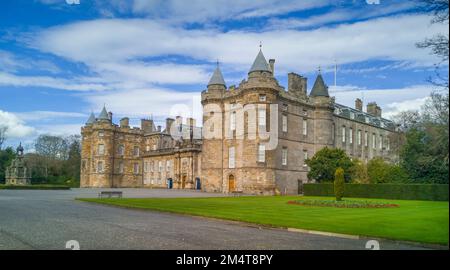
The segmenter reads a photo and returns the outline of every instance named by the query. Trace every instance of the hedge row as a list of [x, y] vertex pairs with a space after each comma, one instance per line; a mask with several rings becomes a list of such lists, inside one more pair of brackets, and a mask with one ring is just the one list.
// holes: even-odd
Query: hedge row
[[[369, 198], [395, 199], [414, 200], [449, 201], [449, 184], [345, 184], [344, 197]], [[332, 183], [324, 183], [322, 184], [303, 184], [304, 196], [334, 196], [334, 189]]]
[[70, 187], [62, 185], [47, 185], [43, 184], [33, 185], [2, 185], [1, 183], [0, 187], [0, 191], [2, 189], [24, 190], [66, 190], [70, 189]]

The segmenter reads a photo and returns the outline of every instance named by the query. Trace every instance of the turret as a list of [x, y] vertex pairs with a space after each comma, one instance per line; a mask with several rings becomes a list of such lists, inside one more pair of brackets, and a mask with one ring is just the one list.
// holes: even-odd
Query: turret
[[98, 121], [103, 122], [111, 122], [111, 118], [112, 114], [110, 115], [107, 111], [105, 106], [103, 106], [103, 108], [97, 119]]
[[86, 123], [86, 125], [93, 125], [91, 124], [95, 123], [96, 119], [94, 114], [92, 111]]
[[[268, 63], [261, 49], [260, 50], [253, 63], [248, 73], [249, 77], [250, 78], [264, 76], [273, 76], [273, 71], [271, 67]], [[273, 59], [273, 63], [275, 62]]]
[[222, 73], [219, 67], [219, 65], [217, 62], [217, 66], [207, 86], [208, 88], [208, 92], [213, 91], [222, 91], [226, 90], [226, 86], [225, 81], [223, 77]]
[[325, 146], [331, 146], [334, 144], [333, 139], [333, 111], [332, 100], [329, 95], [328, 87], [325, 83], [319, 69], [319, 73], [316, 79], [310, 94], [310, 98], [311, 98], [315, 107], [314, 114], [315, 121], [314, 128], [314, 134], [317, 150]]

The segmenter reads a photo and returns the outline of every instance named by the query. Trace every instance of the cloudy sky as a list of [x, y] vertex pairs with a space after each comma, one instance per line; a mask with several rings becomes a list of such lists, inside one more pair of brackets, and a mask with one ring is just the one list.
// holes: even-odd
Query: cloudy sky
[[[0, 124], [8, 127], [7, 145], [16, 145], [20, 141], [29, 145], [38, 134], [77, 134], [91, 112], [98, 114], [104, 104], [113, 113], [115, 121], [124, 116], [130, 116], [132, 124], [138, 125], [139, 119], [151, 117], [162, 124], [166, 117], [192, 110], [193, 117], [199, 117], [199, 94], [205, 88], [218, 59], [228, 85], [238, 84], [244, 79], [259, 49], [260, 41], [266, 58], [275, 58], [276, 78], [287, 87], [287, 72], [295, 72], [308, 77], [310, 89], [320, 66], [331, 92], [339, 103], [352, 106], [356, 97], [364, 98], [364, 102], [377, 101], [387, 118], [399, 111], [418, 108], [433, 89], [427, 82], [427, 78], [434, 74], [435, 64], [439, 62], [429, 51], [415, 48], [415, 43], [438, 33], [448, 33], [447, 25], [430, 25], [430, 17], [420, 12], [416, 1], [359, 0], [191, 0], [7, 0], [1, 1], [0, 16]], [[337, 85], [334, 86], [334, 62], [338, 65]], [[448, 64], [442, 68], [448, 72]]]

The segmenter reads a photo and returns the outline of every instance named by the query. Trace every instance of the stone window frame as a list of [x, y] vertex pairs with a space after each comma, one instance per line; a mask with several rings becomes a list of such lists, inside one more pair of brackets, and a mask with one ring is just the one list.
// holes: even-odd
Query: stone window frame
[[125, 155], [125, 146], [122, 144], [121, 143], [118, 147], [118, 155], [123, 156]]
[[341, 135], [342, 139], [341, 141], [344, 145], [346, 142], [346, 127], [347, 126], [343, 125], [341, 131]]
[[308, 120], [307, 118], [303, 118], [302, 121], [302, 132], [303, 136], [307, 136], [308, 134]]
[[364, 136], [364, 146], [367, 147], [369, 146], [369, 140], [368, 131], [365, 131]]
[[138, 165], [141, 165], [137, 162], [133, 163], [133, 174], [134, 174], [136, 175], [140, 173], [140, 166]]
[[379, 149], [382, 150], [383, 148], [383, 135], [380, 134], [379, 139]]
[[230, 169], [234, 169], [236, 167], [235, 152], [235, 148], [236, 147], [233, 146], [229, 147], [228, 152], [228, 166]]
[[265, 144], [258, 144], [257, 161], [260, 163], [265, 163], [266, 161], [266, 149]]
[[100, 155], [105, 155], [105, 145], [103, 144], [98, 144], [97, 150], [97, 154]]
[[288, 115], [286, 114], [282, 114], [282, 132], [287, 133], [288, 131]]
[[305, 161], [309, 158], [308, 157], [309, 154], [307, 149], [303, 149], [303, 166], [306, 167], [308, 166]]
[[123, 174], [125, 170], [125, 166], [123, 161], [120, 161], [119, 164], [119, 171], [118, 169], [119, 173], [119, 174]]
[[281, 158], [281, 165], [283, 166], [287, 166], [288, 164], [288, 151], [287, 147], [283, 147], [282, 149]]
[[133, 156], [135, 157], [139, 157], [140, 155], [140, 147], [138, 146], [134, 146], [133, 149]]
[[231, 131], [235, 131], [236, 129], [236, 111], [232, 111], [230, 115], [230, 129]]
[[166, 172], [170, 172], [171, 170], [172, 165], [172, 161], [170, 160], [166, 160]]
[[104, 161], [102, 160], [98, 161], [97, 160], [97, 164], [96, 169], [97, 173], [103, 173], [104, 171]]
[[266, 108], [259, 108], [258, 111], [258, 126], [261, 127], [266, 127], [267, 116], [267, 112]]
[[357, 134], [357, 144], [360, 146], [362, 143], [362, 130], [360, 129], [358, 129]]
[[374, 133], [372, 133], [372, 148], [375, 149], [377, 148], [377, 141], [376, 134]]
[[349, 129], [349, 143], [352, 144], [353, 144], [353, 129], [351, 126]]

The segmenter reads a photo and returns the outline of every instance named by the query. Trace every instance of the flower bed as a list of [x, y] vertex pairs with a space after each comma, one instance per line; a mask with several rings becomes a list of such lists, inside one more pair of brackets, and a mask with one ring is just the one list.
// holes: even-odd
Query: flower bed
[[371, 201], [355, 200], [344, 200], [340, 201], [330, 200], [317, 200], [302, 200], [288, 201], [288, 204], [307, 206], [317, 206], [326, 207], [349, 208], [387, 208], [400, 207], [397, 204], [385, 203]]

